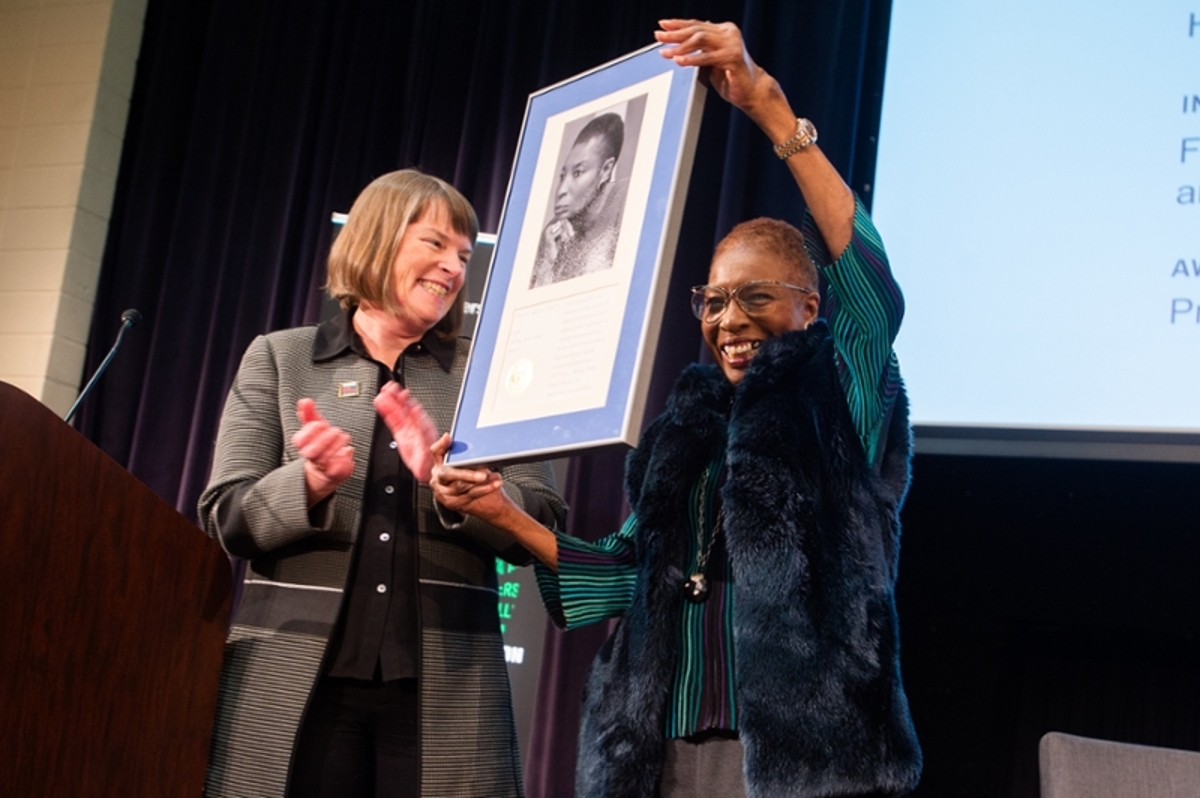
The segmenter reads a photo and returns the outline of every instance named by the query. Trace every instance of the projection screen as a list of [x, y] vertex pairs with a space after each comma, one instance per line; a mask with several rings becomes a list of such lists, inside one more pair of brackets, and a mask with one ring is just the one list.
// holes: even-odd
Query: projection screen
[[897, 349], [912, 402], [918, 452], [1200, 461], [1200, 1], [1052, 0], [963, 3], [959, 0], [894, 0], [872, 211], [907, 299], [907, 310]]

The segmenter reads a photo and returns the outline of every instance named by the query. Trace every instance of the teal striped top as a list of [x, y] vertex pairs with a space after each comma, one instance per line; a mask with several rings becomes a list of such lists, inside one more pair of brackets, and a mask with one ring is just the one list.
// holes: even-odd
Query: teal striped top
[[[876, 462], [885, 424], [900, 385], [898, 362], [892, 346], [903, 315], [903, 298], [889, 268], [881, 240], [863, 206], [856, 200], [853, 240], [836, 262], [830, 263], [821, 238], [809, 215], [802, 226], [810, 254], [827, 279], [828, 291], [822, 302], [837, 354], [839, 372], [851, 415], [870, 463]], [[710, 729], [737, 730], [736, 681], [732, 626], [735, 609], [734, 581], [723, 546], [724, 535], [717, 535], [705, 573], [711, 587], [708, 600], [699, 604], [685, 601], [676, 634], [678, 655], [670, 704], [667, 708], [664, 733], [668, 738], [684, 737]], [[632, 602], [637, 574], [634, 540], [638, 521], [631, 515], [618, 531], [592, 544], [559, 533], [559, 572], [536, 564], [536, 577], [545, 605], [558, 626], [568, 629], [622, 615]], [[688, 570], [695, 564], [701, 538], [707, 544], [717, 513], [722, 457], [709, 466], [710, 479], [698, 481], [692, 490]], [[701, 487], [705, 487], [704, 518], [699, 518]]]

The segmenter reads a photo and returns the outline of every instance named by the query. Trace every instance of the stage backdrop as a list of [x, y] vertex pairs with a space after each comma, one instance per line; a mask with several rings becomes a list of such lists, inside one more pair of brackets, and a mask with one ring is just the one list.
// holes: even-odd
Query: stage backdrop
[[[218, 414], [242, 351], [254, 334], [316, 319], [332, 210], [345, 210], [361, 187], [381, 172], [414, 164], [452, 181], [476, 203], [486, 230], [496, 228], [527, 93], [648, 43], [659, 16], [693, 16], [740, 21], [757, 58], [783, 81], [796, 108], [820, 126], [821, 145], [869, 204], [889, 3], [866, 0], [743, 0], [675, 2], [352, 0], [151, 0], [93, 326], [89, 373], [108, 349], [122, 310], [137, 306], [146, 316], [80, 416], [86, 433], [188, 515], [207, 475]], [[1051, 729], [1152, 744], [1200, 748], [1200, 700], [1194, 676], [1200, 620], [1193, 575], [1200, 556], [1200, 466], [919, 456], [905, 521], [898, 596], [906, 677], [927, 766], [916, 796], [1037, 797], [1036, 737]], [[713, 243], [732, 223], [761, 213], [799, 219], [788, 175], [752, 127], [713, 97], [707, 105], [647, 416], [655, 414], [674, 375], [701, 347], [685, 289], [703, 279]], [[549, 635], [527, 776], [530, 796], [569, 796], [580, 689], [587, 662], [607, 630], [602, 627]], [[574, 463], [566, 490], [573, 507], [572, 532], [592, 539], [620, 523], [622, 456], [615, 452]], [[917, 135], [946, 135], [927, 123]], [[908, 274], [923, 266], [905, 259]]]
[[[135, 307], [146, 316], [78, 417], [83, 432], [189, 517], [206, 480], [219, 413], [242, 352], [256, 334], [317, 320], [333, 211], [345, 211], [363, 185], [382, 172], [413, 165], [453, 182], [476, 204], [484, 229], [496, 230], [528, 93], [649, 43], [658, 18], [673, 16], [734, 20], [743, 26], [755, 57], [783, 82], [797, 111], [817, 122], [824, 150], [869, 204], [889, 1], [748, 0], [600, 3], [591, 0], [486, 2], [455, 0], [264, 0], [260, 2], [150, 0], [85, 370], [92, 372], [108, 347], [123, 309]], [[687, 287], [703, 281], [714, 242], [736, 222], [761, 214], [799, 221], [802, 213], [795, 186], [761, 134], [714, 96], [707, 105], [646, 417], [655, 416], [675, 375], [702, 349], [696, 323], [688, 311]], [[605, 628], [563, 636], [550, 634], [529, 770], [530, 795], [570, 795], [580, 678]], [[574, 532], [589, 539], [613, 530], [620, 521], [622, 455], [615, 453], [576, 463], [567, 490]]]
[[[381, 172], [413, 165], [453, 182], [474, 202], [485, 230], [496, 230], [528, 93], [651, 42], [656, 19], [669, 14], [733, 20], [744, 25], [755, 56], [782, 80], [797, 110], [819, 123], [822, 147], [869, 203], [888, 4], [863, 0], [838, 4], [754, 1], [600, 4], [584, 2], [335, 2], [331, 0], [243, 3], [215, 0], [181, 3], [151, 0], [95, 312], [87, 371], [98, 365], [126, 307], [136, 307], [146, 316], [80, 414], [81, 429], [186, 514], [206, 480], [217, 415], [242, 352], [255, 334], [317, 319], [333, 211], [346, 210], [360, 189]], [[750, 123], [714, 98], [707, 110], [676, 266], [677, 279], [657, 371], [666, 384], [700, 347], [697, 327], [687, 310], [686, 287], [703, 280], [713, 242], [735, 222], [763, 213], [798, 221], [802, 212], [788, 174]]]

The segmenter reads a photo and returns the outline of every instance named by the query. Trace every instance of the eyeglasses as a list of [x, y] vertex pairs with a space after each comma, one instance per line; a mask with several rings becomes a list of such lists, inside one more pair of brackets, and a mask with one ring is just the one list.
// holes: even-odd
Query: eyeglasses
[[715, 324], [723, 317], [729, 306], [732, 298], [747, 316], [755, 317], [769, 313], [773, 306], [787, 296], [786, 291], [791, 290], [807, 293], [814, 293], [812, 289], [796, 285], [767, 280], [757, 280], [743, 283], [731, 291], [718, 286], [704, 285], [692, 287], [691, 307], [695, 316], [706, 324]]

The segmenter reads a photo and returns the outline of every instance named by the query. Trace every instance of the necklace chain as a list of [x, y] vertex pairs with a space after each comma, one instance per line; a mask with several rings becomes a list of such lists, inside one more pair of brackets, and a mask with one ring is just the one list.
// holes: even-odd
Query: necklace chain
[[703, 471], [699, 500], [699, 516], [697, 526], [697, 541], [696, 572], [703, 576], [716, 539], [723, 526], [725, 508], [722, 506], [718, 512], [706, 545], [704, 541], [706, 514], [706, 505], [707, 485], [711, 470], [711, 464]]

